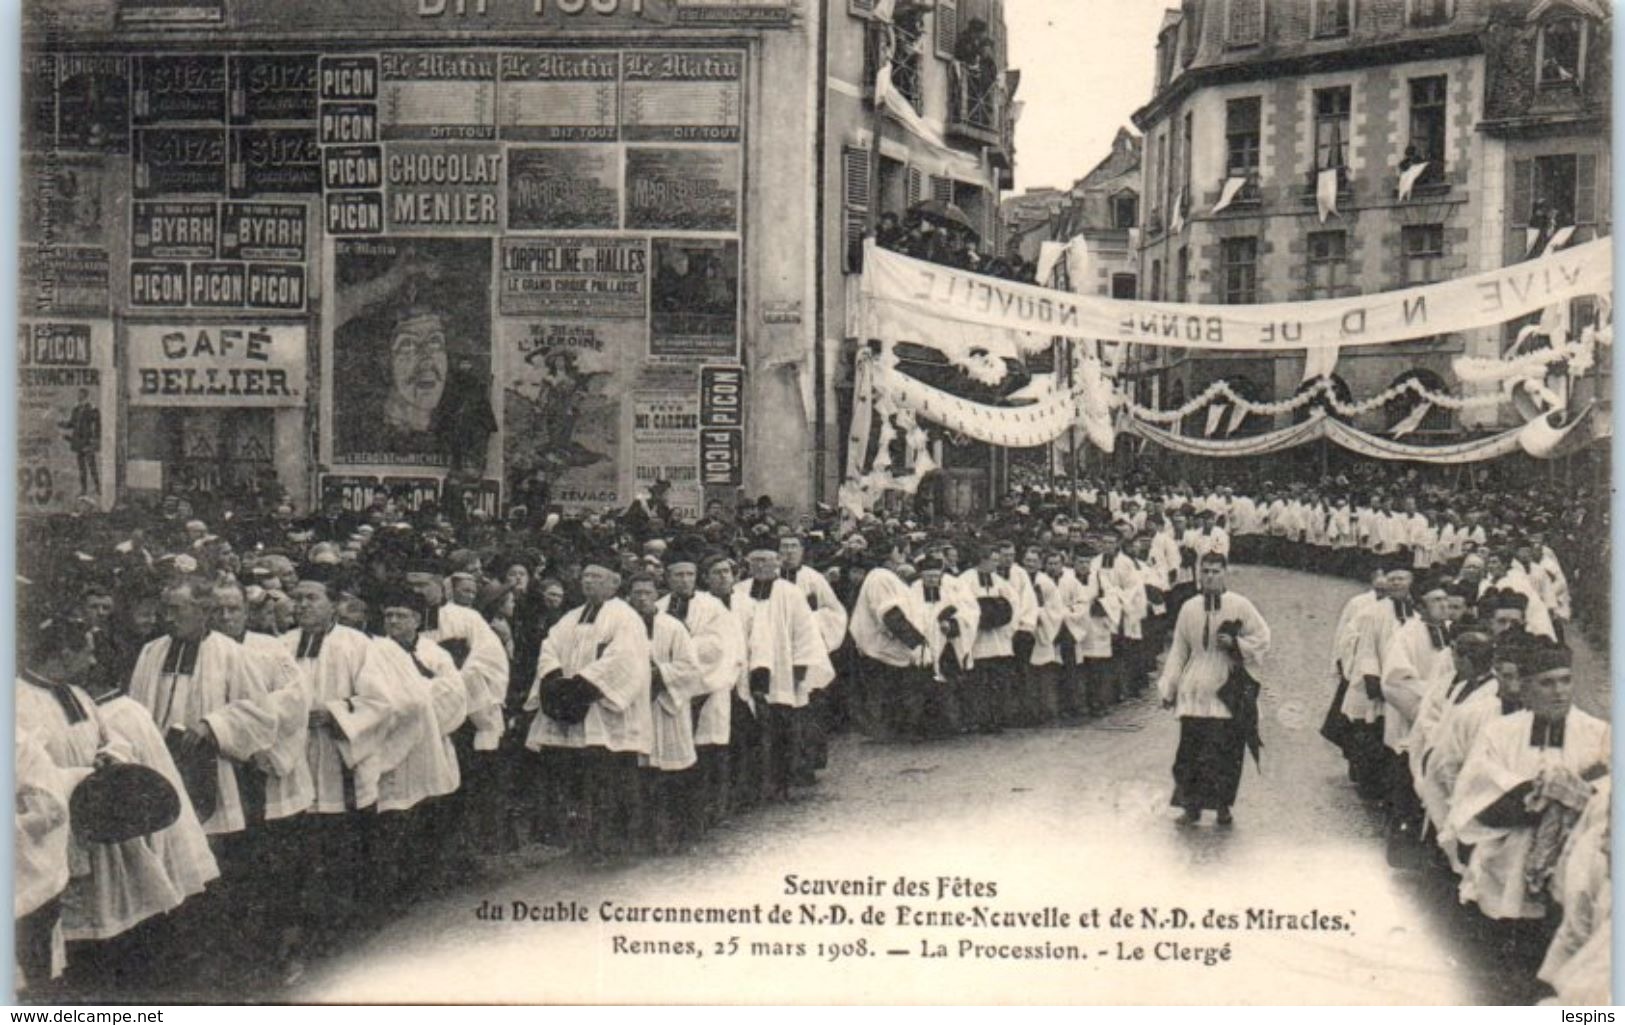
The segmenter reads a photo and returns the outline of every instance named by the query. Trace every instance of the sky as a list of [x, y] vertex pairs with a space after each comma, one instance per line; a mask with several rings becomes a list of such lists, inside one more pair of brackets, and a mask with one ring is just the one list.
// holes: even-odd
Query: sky
[[1017, 99], [1025, 104], [1016, 133], [1016, 192], [1040, 186], [1068, 187], [1107, 155], [1119, 126], [1130, 126], [1130, 113], [1150, 99], [1153, 82], [1156, 34], [1166, 8], [1178, 5], [1154, 0], [1005, 0], [1010, 65], [1023, 73]]

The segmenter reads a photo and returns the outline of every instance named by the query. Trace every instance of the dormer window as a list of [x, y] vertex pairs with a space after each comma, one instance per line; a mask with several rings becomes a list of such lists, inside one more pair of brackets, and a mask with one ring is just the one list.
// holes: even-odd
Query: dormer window
[[1416, 28], [1438, 26], [1450, 22], [1453, 12], [1453, 0], [1408, 0], [1408, 23], [1410, 27]]
[[1263, 37], [1265, 14], [1265, 0], [1227, 0], [1226, 23], [1226, 43], [1231, 46], [1248, 46], [1260, 43]]
[[1541, 23], [1537, 38], [1536, 71], [1537, 86], [1541, 89], [1578, 89], [1583, 79], [1587, 37], [1586, 21], [1577, 14], [1566, 12], [1552, 15]]
[[1348, 36], [1351, 26], [1351, 11], [1353, 0], [1314, 0], [1313, 9], [1313, 34], [1315, 38], [1332, 38]]

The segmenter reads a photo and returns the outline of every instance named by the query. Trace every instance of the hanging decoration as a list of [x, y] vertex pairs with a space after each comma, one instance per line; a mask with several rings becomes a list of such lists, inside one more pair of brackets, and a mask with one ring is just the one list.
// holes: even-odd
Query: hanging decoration
[[1154, 424], [1173, 424], [1215, 403], [1221, 402], [1237, 407], [1245, 415], [1275, 416], [1295, 412], [1324, 395], [1325, 402], [1341, 416], [1354, 417], [1377, 409], [1407, 393], [1414, 393], [1422, 400], [1454, 410], [1486, 408], [1503, 404], [1506, 398], [1498, 393], [1460, 397], [1434, 391], [1415, 378], [1404, 380], [1367, 399], [1356, 402], [1345, 402], [1337, 394], [1333, 379], [1322, 377], [1292, 397], [1284, 400], [1264, 402], [1247, 399], [1235, 391], [1226, 380], [1216, 381], [1200, 394], [1177, 409], [1157, 410], [1138, 405], [1120, 393], [1115, 401], [1128, 407], [1135, 419]]
[[1191, 438], [1132, 419], [1126, 426], [1129, 432], [1172, 451], [1192, 455], [1221, 458], [1265, 456], [1324, 439], [1343, 448], [1371, 458], [1449, 464], [1476, 462], [1499, 458], [1521, 448], [1520, 437], [1530, 424], [1482, 439], [1444, 446], [1405, 444], [1362, 431], [1317, 412], [1310, 419], [1272, 432], [1240, 439]]
[[1398, 197], [1401, 201], [1410, 199], [1415, 185], [1430, 164], [1426, 160], [1411, 165], [1401, 171], [1398, 187]]
[[1246, 183], [1246, 178], [1239, 176], [1231, 176], [1226, 178], [1221, 189], [1220, 197], [1212, 209], [1211, 213], [1217, 214], [1230, 206]]

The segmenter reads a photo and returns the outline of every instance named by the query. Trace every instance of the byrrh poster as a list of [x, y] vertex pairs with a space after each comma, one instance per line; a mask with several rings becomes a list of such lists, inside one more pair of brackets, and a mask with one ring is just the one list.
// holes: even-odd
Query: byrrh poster
[[780, 1005], [974, 1008], [1061, 1004], [1073, 1018], [1311, 1020], [1304, 1005], [1450, 1021], [1449, 1007], [1521, 1006], [1556, 1025], [1615, 1022], [1611, 807], [1614, 304], [1613, 4], [1570, 0], [25, 0], [21, 79], [16, 568], [0, 581], [13, 610], [13, 986], [24, 1017], [174, 1022], [219, 1004], [292, 1005], [301, 1020], [558, 1015], [584, 1005], [655, 1019], [729, 1004], [776, 1024]]

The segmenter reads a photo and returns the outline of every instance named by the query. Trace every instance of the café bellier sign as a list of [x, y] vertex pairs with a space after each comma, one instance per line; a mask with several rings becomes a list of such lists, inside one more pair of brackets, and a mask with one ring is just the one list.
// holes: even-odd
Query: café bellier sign
[[305, 405], [307, 332], [303, 325], [266, 325], [228, 323], [204, 325], [132, 325], [128, 330], [128, 369], [129, 403], [133, 406], [192, 407], [287, 407]]

